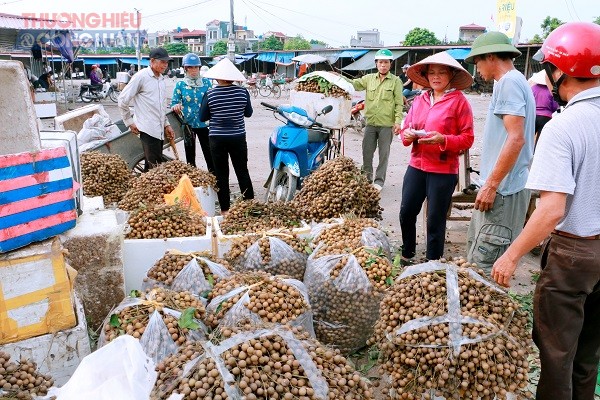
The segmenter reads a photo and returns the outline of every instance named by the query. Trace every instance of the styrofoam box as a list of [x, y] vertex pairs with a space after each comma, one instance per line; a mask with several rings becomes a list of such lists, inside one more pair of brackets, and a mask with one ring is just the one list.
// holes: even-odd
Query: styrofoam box
[[216, 209], [215, 204], [217, 200], [216, 193], [212, 187], [196, 187], [194, 189], [196, 196], [202, 207], [202, 209], [206, 212], [208, 217], [214, 217], [216, 213]]
[[329, 105], [333, 107], [332, 111], [324, 115], [319, 116], [316, 120], [324, 126], [330, 128], [340, 129], [350, 124], [352, 101], [341, 97], [327, 97], [323, 94], [291, 90], [290, 95], [290, 103], [306, 110], [309, 116], [313, 117], [325, 107]]
[[[231, 235], [227, 235], [223, 234], [220, 228], [220, 223], [224, 217], [220, 216], [217, 216], [213, 218], [213, 229], [215, 234], [213, 245], [213, 254], [221, 258], [231, 249], [233, 240], [238, 238], [245, 236], [241, 234]], [[311, 228], [308, 224], [303, 221], [301, 227], [292, 229], [292, 232], [298, 235], [303, 238], [310, 237]]]
[[75, 193], [76, 203], [79, 215], [82, 213], [82, 198], [83, 192], [81, 175], [80, 158], [79, 149], [77, 143], [77, 133], [73, 131], [40, 131], [40, 136], [41, 144], [43, 149], [49, 149], [63, 146], [67, 151], [67, 155], [70, 161], [74, 180], [80, 184]]
[[127, 294], [132, 290], [141, 288], [143, 280], [147, 272], [154, 264], [158, 260], [169, 250], [174, 249], [186, 252], [199, 251], [207, 251], [212, 252], [213, 248], [212, 237], [212, 217], [206, 217], [207, 223], [206, 235], [194, 237], [181, 237], [162, 239], [124, 239], [123, 255], [125, 278], [125, 289]]
[[91, 352], [86, 320], [83, 305], [74, 293], [75, 307], [77, 319], [77, 325], [73, 328], [50, 334], [43, 335], [0, 346], [0, 351], [4, 351], [11, 355], [11, 361], [18, 361], [23, 357], [35, 361], [41, 373], [54, 377], [56, 386], [61, 386], [67, 382], [83, 358]]

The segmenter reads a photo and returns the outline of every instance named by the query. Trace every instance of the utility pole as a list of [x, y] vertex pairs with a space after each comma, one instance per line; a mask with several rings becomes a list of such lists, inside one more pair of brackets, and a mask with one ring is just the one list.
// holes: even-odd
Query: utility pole
[[140, 30], [140, 12], [141, 11], [136, 8], [134, 8], [136, 12], [137, 28], [137, 40], [136, 49], [137, 67], [137, 71], [140, 71], [141, 67], [141, 50], [140, 35], [141, 37]]
[[228, 52], [228, 58], [233, 62], [235, 62], [235, 43], [234, 12], [234, 0], [230, 0], [230, 19], [229, 34], [227, 46]]

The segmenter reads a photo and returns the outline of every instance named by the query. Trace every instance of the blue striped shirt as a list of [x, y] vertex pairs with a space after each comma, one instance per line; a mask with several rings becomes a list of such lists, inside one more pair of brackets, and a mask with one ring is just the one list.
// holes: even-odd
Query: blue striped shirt
[[235, 85], [228, 86], [217, 86], [209, 90], [203, 98], [200, 114], [200, 121], [206, 121], [210, 120], [209, 135], [246, 136], [244, 117], [250, 117], [253, 111], [248, 91], [243, 87]]

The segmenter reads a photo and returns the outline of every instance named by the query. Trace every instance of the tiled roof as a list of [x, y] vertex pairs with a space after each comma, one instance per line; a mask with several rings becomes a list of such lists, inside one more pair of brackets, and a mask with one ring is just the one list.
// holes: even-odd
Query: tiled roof
[[36, 26], [39, 26], [39, 24], [35, 24], [34, 21], [47, 21], [56, 22], [53, 20], [49, 20], [37, 18], [26, 17], [15, 15], [0, 13], [0, 28], [11, 29], [35, 29]]

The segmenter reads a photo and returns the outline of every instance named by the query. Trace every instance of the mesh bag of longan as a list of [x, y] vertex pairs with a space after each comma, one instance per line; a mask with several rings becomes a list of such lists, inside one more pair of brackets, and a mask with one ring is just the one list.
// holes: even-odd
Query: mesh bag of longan
[[334, 345], [346, 354], [353, 352], [365, 346], [368, 338], [372, 335], [373, 327], [379, 316], [379, 303], [383, 297], [383, 293], [393, 282], [393, 277], [396, 272], [394, 266], [380, 249], [362, 247], [352, 250], [329, 247], [323, 243], [309, 256], [304, 282], [308, 291], [314, 315], [315, 331], [319, 340], [325, 344]]
[[166, 307], [162, 303], [129, 297], [123, 300], [107, 317], [103, 323], [103, 327], [98, 338], [98, 349], [120, 335], [127, 334], [139, 339], [142, 347], [147, 355], [156, 363], [163, 359], [167, 356], [176, 352], [179, 346], [183, 344], [188, 340], [197, 340], [204, 339], [208, 331], [203, 323], [194, 318], [195, 309], [190, 308], [183, 313]]
[[299, 237], [289, 231], [273, 230], [260, 235], [247, 235], [233, 240], [232, 247], [225, 257], [233, 266], [234, 270], [239, 272], [254, 271], [263, 271], [275, 275], [286, 275], [302, 281], [305, 272], [308, 255], [310, 248], [307, 240]]
[[380, 229], [380, 224], [375, 220], [371, 218], [358, 218], [350, 216], [345, 218], [337, 218], [315, 224], [311, 227], [310, 235], [312, 239], [311, 243], [313, 247], [317, 247], [321, 243], [328, 245], [337, 245], [338, 247], [357, 248], [363, 246], [382, 249], [387, 257], [391, 258], [391, 248], [386, 233]]
[[446, 398], [505, 399], [509, 392], [518, 397], [523, 394], [527, 385], [530, 332], [527, 315], [505, 291], [483, 277], [467, 263], [460, 265], [430, 261], [426, 263], [408, 267], [402, 273], [381, 302], [380, 317], [375, 326], [375, 332], [372, 341], [380, 350], [382, 376], [386, 376], [389, 399], [412, 399], [431, 398], [435, 395]]
[[266, 324], [278, 324], [294, 326], [299, 326], [314, 336], [313, 319], [307, 290], [302, 282], [285, 276], [273, 276], [263, 272], [250, 272], [235, 275], [231, 278], [219, 282], [211, 293], [211, 300], [207, 307], [207, 323], [211, 328], [240, 326], [247, 324], [260, 327]]
[[190, 344], [188, 348], [169, 358], [158, 366], [158, 378], [151, 395], [152, 400], [164, 399], [175, 393], [182, 394], [184, 399], [358, 399], [365, 400], [374, 398], [367, 381], [362, 377], [338, 351], [324, 346], [300, 329], [282, 326], [257, 329], [246, 327], [221, 329], [209, 342]]
[[10, 361], [11, 355], [0, 350], [0, 398], [5, 399], [19, 399], [46, 398], [48, 391], [54, 384], [54, 379], [49, 375], [41, 374], [35, 362], [22, 356], [19, 361]]
[[207, 297], [215, 282], [221, 279], [231, 276], [228, 263], [224, 260], [215, 260], [221, 262], [216, 262], [212, 260], [213, 257], [204, 252], [184, 252], [177, 250], [168, 250], [150, 269], [143, 281], [141, 290], [146, 291], [154, 287], [163, 287], [178, 291], [187, 291], [202, 297]]

